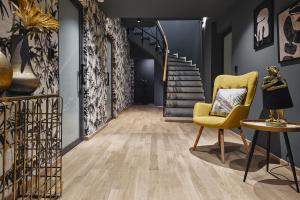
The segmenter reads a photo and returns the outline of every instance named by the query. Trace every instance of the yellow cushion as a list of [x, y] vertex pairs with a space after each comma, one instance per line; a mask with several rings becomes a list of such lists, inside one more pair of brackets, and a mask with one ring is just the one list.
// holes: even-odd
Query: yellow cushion
[[226, 119], [227, 118], [215, 116], [201, 116], [199, 117], [195, 117], [193, 118], [193, 122], [199, 125], [212, 128], [217, 128], [221, 127], [224, 123]]

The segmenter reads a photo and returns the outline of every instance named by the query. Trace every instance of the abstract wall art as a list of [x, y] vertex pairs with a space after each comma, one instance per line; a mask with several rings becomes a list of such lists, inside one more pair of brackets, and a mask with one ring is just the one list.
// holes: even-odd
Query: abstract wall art
[[273, 0], [264, 0], [254, 11], [254, 48], [256, 51], [272, 45], [273, 45], [274, 41], [274, 28], [273, 7]]
[[279, 62], [283, 62], [295, 60], [300, 58], [300, 2], [297, 2], [297, 3], [290, 6], [289, 7], [278, 14], [278, 52]]

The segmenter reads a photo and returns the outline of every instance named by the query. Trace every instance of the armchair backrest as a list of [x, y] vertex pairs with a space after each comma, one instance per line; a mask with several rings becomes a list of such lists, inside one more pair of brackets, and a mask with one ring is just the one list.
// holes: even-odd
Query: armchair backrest
[[257, 86], [258, 76], [258, 72], [254, 71], [240, 76], [225, 75], [221, 75], [217, 76], [214, 83], [213, 98], [214, 100], [216, 95], [219, 88], [225, 88], [223, 89], [234, 88], [247, 88], [247, 95], [245, 99], [244, 105], [249, 106], [247, 105], [251, 105], [254, 98]]

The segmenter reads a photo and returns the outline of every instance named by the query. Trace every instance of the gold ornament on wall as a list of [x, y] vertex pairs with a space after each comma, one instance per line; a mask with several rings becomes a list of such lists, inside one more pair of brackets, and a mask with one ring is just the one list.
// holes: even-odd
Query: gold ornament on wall
[[49, 31], [57, 31], [59, 28], [59, 24], [58, 20], [54, 18], [51, 14], [44, 13], [41, 9], [36, 6], [35, 0], [18, 0], [18, 5], [11, 1], [11, 3], [15, 10], [14, 12], [16, 16], [20, 19], [20, 23], [14, 23], [14, 27], [12, 28], [12, 32], [17, 34], [12, 35], [11, 47], [12, 57], [11, 62], [13, 70], [13, 78], [11, 86], [8, 90], [9, 94], [16, 95], [31, 95], [40, 85], [40, 81], [38, 77], [35, 73], [32, 67], [31, 62], [32, 56], [30, 51], [29, 40], [29, 35], [33, 33], [43, 33]]
[[59, 22], [52, 15], [44, 13], [41, 9], [36, 6], [34, 0], [19, 0], [17, 5], [12, 2], [11, 2], [16, 11], [15, 12], [15, 13], [20, 19], [23, 24], [24, 28], [28, 30], [33, 29], [38, 29], [39, 31], [43, 31], [44, 29], [49, 30], [53, 30], [57, 31], [59, 28]]

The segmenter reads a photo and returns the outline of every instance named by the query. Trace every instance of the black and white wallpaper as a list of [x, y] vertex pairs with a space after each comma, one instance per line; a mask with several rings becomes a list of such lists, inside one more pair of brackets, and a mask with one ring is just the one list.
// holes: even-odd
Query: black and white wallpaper
[[[105, 107], [107, 96], [107, 90], [105, 84], [105, 76], [106, 78], [105, 66], [106, 62], [105, 53], [107, 49], [106, 42], [109, 38], [112, 42], [113, 61], [112, 64], [112, 83], [113, 115], [116, 116], [133, 102], [134, 67], [133, 62], [130, 58], [129, 47], [129, 43], [127, 37], [127, 32], [120, 19], [113, 19], [106, 17], [96, 1], [92, 1], [80, 0], [84, 7], [84, 34], [83, 38], [84, 60], [85, 66], [83, 75], [85, 80], [84, 85], [84, 97], [83, 101], [85, 134], [90, 135], [99, 129], [107, 120], [107, 113]], [[31, 63], [34, 71], [40, 79], [41, 84], [34, 94], [53, 94], [58, 93], [59, 86], [58, 47], [58, 34], [54, 32], [43, 34], [36, 34], [29, 38], [31, 57], [32, 55]], [[1, 0], [0, 19], [0, 49], [10, 60], [11, 27], [15, 22], [12, 13], [12, 9], [6, 0]], [[58, 0], [35, 0], [45, 12], [50, 13], [54, 16], [58, 16]]]
[[133, 95], [134, 67], [133, 62], [130, 58], [129, 44], [126, 30], [119, 19], [115, 19], [107, 18], [95, 1], [86, 1], [84, 5], [86, 6], [84, 16], [84, 42], [83, 46], [84, 50], [84, 60], [85, 64], [84, 73], [84, 112], [85, 134], [88, 135], [95, 133], [102, 125], [106, 123], [107, 119], [106, 103], [107, 99], [107, 88], [105, 85], [106, 73], [105, 68], [107, 60], [105, 56], [107, 50], [106, 41], [111, 39], [112, 45], [112, 83], [113, 115], [116, 117], [118, 113], [122, 111], [133, 103]]
[[[35, 73], [40, 80], [40, 87], [36, 90], [34, 94], [58, 94], [58, 34], [55, 32], [48, 32], [43, 34], [39, 33], [30, 34], [29, 38], [30, 52], [30, 63]], [[4, 53], [10, 61], [11, 56], [10, 49], [11, 46], [12, 30], [13, 25], [18, 22], [13, 14], [13, 10], [8, 0], [0, 0], [0, 51]], [[13, 135], [14, 131], [13, 128], [9, 128], [11, 135], [6, 141], [3, 140], [2, 135], [0, 135], [0, 178], [3, 174], [3, 146], [4, 142], [8, 143], [6, 162], [7, 175], [6, 178], [6, 185], [11, 185], [13, 181], [13, 164], [14, 160], [13, 155]], [[56, 17], [58, 16], [58, 0], [35, 0], [39, 4], [38, 6], [47, 13], [49, 13]], [[3, 115], [3, 111], [0, 114], [0, 132], [4, 130]], [[1, 181], [0, 188], [0, 195], [3, 191], [3, 184]], [[11, 108], [9, 115], [13, 117], [14, 110]], [[7, 194], [12, 191], [10, 189], [5, 193]]]
[[[35, 94], [54, 94], [58, 93], [58, 35], [55, 31], [41, 34], [39, 33], [31, 34], [29, 38], [30, 52], [30, 63], [35, 73], [39, 78], [41, 83], [39, 88], [35, 92]], [[12, 34], [11, 31], [14, 23], [19, 23], [13, 16], [12, 11], [12, 7], [8, 2], [8, 0], [0, 0], [0, 50], [10, 59], [11, 55], [10, 54], [11, 38]], [[47, 13], [51, 14], [54, 16], [58, 17], [58, 0], [35, 0], [40, 5], [38, 6]]]

